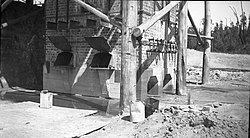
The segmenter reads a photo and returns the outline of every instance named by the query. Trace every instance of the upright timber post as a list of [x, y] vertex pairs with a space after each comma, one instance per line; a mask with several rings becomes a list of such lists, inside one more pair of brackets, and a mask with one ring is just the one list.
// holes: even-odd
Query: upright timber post
[[178, 27], [178, 34], [177, 43], [178, 47], [177, 58], [177, 69], [176, 88], [176, 94], [179, 95], [187, 95], [186, 82], [186, 71], [187, 57], [186, 59], [187, 53], [186, 55], [187, 47], [187, 18], [188, 14], [187, 9], [187, 3], [186, 1], [182, 1], [179, 6], [179, 10]]
[[[202, 84], [206, 84], [208, 82], [209, 78], [210, 67], [209, 66], [209, 57], [211, 50], [211, 40], [207, 39], [206, 38], [205, 43], [203, 54], [203, 60], [202, 77]], [[211, 37], [211, 18], [210, 5], [210, 1], [205, 1], [205, 26], [204, 28], [205, 36]]]
[[[138, 71], [137, 76], [138, 74], [137, 79], [137, 100], [144, 100], [146, 98], [146, 94], [143, 94], [146, 92], [143, 92], [142, 87], [146, 87], [141, 85], [143, 85], [141, 78], [142, 72], [141, 64], [142, 66], [142, 44], [139, 44], [138, 51]], [[139, 19], [139, 25], [141, 25], [143, 20], [143, 0], [140, 0], [139, 5], [139, 17], [138, 15]]]
[[[166, 41], [169, 39], [168, 34], [169, 33], [168, 30], [169, 24], [169, 20], [170, 18], [169, 17], [170, 13], [168, 12], [165, 16], [165, 33], [164, 37]], [[167, 53], [164, 53], [164, 78], [165, 76], [165, 75], [169, 73], [168, 68], [167, 57]], [[164, 3], [165, 5], [169, 4], [170, 1], [165, 1]]]
[[131, 101], [136, 101], [136, 53], [135, 38], [132, 34], [132, 32], [133, 28], [137, 26], [137, 1], [133, 0], [122, 0], [122, 17], [123, 21], [122, 32], [122, 37], [121, 58], [121, 83], [120, 104], [120, 108], [122, 113], [129, 113], [129, 106]]

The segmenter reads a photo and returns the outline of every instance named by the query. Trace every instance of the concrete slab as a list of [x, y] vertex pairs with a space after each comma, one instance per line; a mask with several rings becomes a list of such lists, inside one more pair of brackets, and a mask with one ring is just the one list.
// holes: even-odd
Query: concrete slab
[[[102, 119], [94, 118], [89, 115], [97, 113], [97, 110], [87, 110], [75, 109], [53, 106], [52, 108], [48, 109], [39, 108], [39, 104], [32, 102], [23, 102], [21, 103], [1, 104], [0, 107], [0, 137], [9, 138], [7, 137], [16, 138], [26, 138], [30, 137], [43, 138], [45, 137], [56, 138], [80, 136], [84, 134], [88, 133], [92, 131], [108, 124], [110, 119]], [[5, 116], [8, 118], [2, 118]]]
[[93, 97], [88, 97], [84, 96], [59, 93], [53, 96], [53, 104], [52, 108], [45, 109], [39, 107], [40, 95], [37, 93], [28, 93], [17, 91], [15, 92], [9, 92], [4, 95], [4, 100], [0, 100], [0, 137], [9, 138], [7, 137], [16, 138], [27, 138], [31, 137], [42, 138], [47, 137], [51, 138], [74, 137], [76, 136], [79, 137], [101, 128], [106, 125], [111, 121], [113, 116], [119, 114], [119, 100], [115, 99], [109, 99]]

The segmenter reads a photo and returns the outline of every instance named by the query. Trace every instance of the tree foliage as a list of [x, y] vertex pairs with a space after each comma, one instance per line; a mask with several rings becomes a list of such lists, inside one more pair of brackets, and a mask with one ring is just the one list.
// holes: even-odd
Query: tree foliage
[[[222, 27], [224, 26], [222, 21], [219, 22], [221, 23], [216, 23], [216, 24], [211, 33], [212, 37], [214, 37], [211, 44], [211, 51], [214, 52], [226, 53], [237, 54], [250, 54], [250, 23], [246, 26], [247, 21], [246, 17], [242, 16], [243, 17], [240, 21], [240, 23], [235, 23], [235, 25], [232, 21], [229, 26]], [[198, 42], [196, 38], [193, 38], [189, 37], [188, 40], [188, 48], [194, 49], [197, 50], [202, 51], [203, 49], [202, 47], [198, 45]], [[189, 26], [188, 33], [193, 34], [194, 34], [194, 30], [191, 26], [190, 28]], [[250, 20], [250, 16], [249, 14], [249, 19], [247, 20]], [[200, 32], [201, 35], [204, 32]]]

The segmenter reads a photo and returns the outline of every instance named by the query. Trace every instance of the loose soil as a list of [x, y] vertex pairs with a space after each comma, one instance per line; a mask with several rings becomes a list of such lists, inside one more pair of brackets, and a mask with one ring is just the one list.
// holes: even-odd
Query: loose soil
[[156, 110], [152, 115], [147, 118], [142, 122], [136, 123], [129, 122], [129, 116], [122, 116], [118, 118], [113, 122], [103, 128], [103, 129], [84, 137], [107, 138], [154, 138], [152, 137], [161, 138], [165, 137], [174, 138], [215, 138], [219, 137], [226, 138], [248, 138], [249, 134], [249, 103], [250, 81], [250, 55], [235, 55], [216, 53], [211, 53], [211, 69], [209, 79], [209, 83], [205, 85], [199, 85], [201, 82], [202, 68], [202, 60], [201, 62], [202, 53], [194, 50], [188, 49], [188, 56], [187, 78], [188, 86], [188, 91], [191, 97], [191, 105], [187, 105], [188, 96], [165, 95], [160, 98], [154, 98], [160, 100], [160, 110]]

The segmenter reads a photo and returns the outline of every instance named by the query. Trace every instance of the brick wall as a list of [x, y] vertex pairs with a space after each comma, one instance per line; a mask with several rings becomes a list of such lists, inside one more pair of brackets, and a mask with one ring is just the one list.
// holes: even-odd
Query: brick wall
[[[80, 65], [84, 61], [90, 50], [90, 46], [86, 42], [83, 37], [89, 37], [97, 34], [101, 27], [99, 23], [100, 20], [101, 19], [90, 13], [83, 13], [83, 9], [78, 4], [73, 1], [69, 1], [69, 21], [71, 20], [76, 21], [81, 23], [78, 25], [82, 27], [78, 28], [70, 28], [67, 30], [51, 30], [47, 29], [46, 32], [46, 60], [52, 62], [52, 66], [55, 60], [58, 53], [61, 52], [59, 49], [55, 48], [55, 46], [49, 41], [48, 36], [63, 36], [68, 40], [70, 45], [71, 45], [73, 53], [78, 56], [77, 63], [75, 64]], [[67, 20], [67, 2], [64, 0], [58, 0], [58, 19], [56, 19], [56, 0], [48, 0], [47, 4], [46, 5], [46, 22], [64, 21], [65, 23]], [[90, 2], [99, 9], [100, 9], [105, 12], [106, 11], [107, 12], [108, 7], [107, 0], [87, 0], [84, 2]], [[111, 46], [114, 47], [113, 53], [116, 55], [118, 53], [116, 48], [119, 47], [120, 39], [116, 45], [117, 37], [120, 37], [117, 32], [112, 39], [110, 43]], [[92, 27], [88, 27], [87, 24], [87, 19], [96, 20], [97, 22], [96, 26]], [[105, 28], [101, 34], [101, 35], [108, 39], [108, 33], [110, 33], [110, 28]], [[93, 56], [97, 51], [95, 50], [94, 49], [88, 61], [90, 62]], [[119, 68], [119, 64], [117, 67]]]
[[[102, 26], [101, 25], [100, 18], [90, 13], [84, 11], [84, 9], [80, 7], [80, 5], [71, 0], [69, 2], [69, 15], [67, 19], [67, 0], [58, 0], [58, 4], [58, 8], [56, 8], [57, 3], [56, 2], [57, 0], [47, 0], [46, 7], [46, 23], [51, 22], [56, 22], [62, 21], [68, 23], [66, 29], [49, 29], [47, 24], [46, 35], [46, 61], [49, 61], [52, 67], [58, 53], [62, 52], [61, 50], [56, 48], [50, 41], [47, 36], [63, 36], [67, 39], [69, 43], [72, 48], [72, 52], [76, 57], [76, 67], [81, 67], [84, 61], [88, 61], [85, 64], [89, 65], [91, 63], [93, 56], [99, 51], [95, 50], [91, 51], [89, 44], [85, 41], [84, 37], [87, 37], [95, 35], [98, 33]], [[162, 79], [163, 63], [163, 55], [159, 53], [150, 53], [145, 51], [151, 48], [147, 46], [142, 46], [142, 62], [145, 68], [154, 68], [153, 75], [159, 76], [159, 79]], [[108, 0], [82, 0], [99, 9], [105, 13], [109, 13], [112, 17], [119, 15], [120, 0], [114, 0], [110, 1]], [[116, 32], [109, 43], [113, 49], [111, 52], [117, 70], [121, 70], [121, 38], [120, 33]], [[146, 39], [154, 38], [155, 39], [164, 39], [165, 22], [161, 20], [152, 25], [143, 35], [143, 38]], [[143, 4], [142, 21], [145, 21], [154, 15], [159, 9], [155, 6], [154, 1], [148, 1], [144, 0]], [[110, 32], [110, 28], [105, 27], [101, 35], [108, 39]], [[91, 27], [87, 25], [87, 19], [96, 20], [96, 25]], [[78, 26], [80, 27], [73, 28], [69, 27], [71, 26], [70, 21], [75, 21], [79, 23]], [[137, 53], [140, 52], [138, 48]], [[138, 6], [138, 12], [140, 7]], [[138, 25], [139, 23], [139, 17], [138, 19]], [[139, 5], [139, 0], [137, 4]], [[58, 9], [58, 11], [55, 10]]]
[[[98, 31], [101, 27], [99, 21], [101, 19], [90, 13], [83, 14], [81, 8], [78, 4], [73, 1], [69, 1], [69, 20], [79, 21], [82, 28], [72, 29], [70, 28], [68, 31], [64, 30], [60, 31], [56, 30], [46, 30], [46, 36], [52, 36], [61, 35], [66, 37], [72, 47], [73, 53], [79, 56], [78, 62], [82, 62], [88, 53], [90, 48], [83, 37], [96, 35]], [[161, 21], [157, 22], [144, 33], [143, 36], [146, 39], [154, 38], [157, 39], [164, 39], [165, 22]], [[156, 6], [154, 11], [154, 1], [143, 1], [143, 9], [142, 18], [143, 22], [150, 18], [153, 14], [159, 10]], [[56, 0], [48, 0], [46, 6], [46, 22], [56, 22]], [[49, 61], [54, 62], [57, 54], [61, 51], [54, 47], [47, 37], [46, 42], [46, 60]], [[64, 0], [58, 0], [58, 21], [65, 21], [66, 23], [67, 17], [67, 2]], [[114, 38], [112, 38], [110, 45], [114, 48], [112, 52], [115, 56], [116, 54], [120, 55], [121, 36], [120, 38], [119, 33], [116, 33]], [[102, 11], [107, 11], [108, 7], [108, 0], [87, 0], [84, 2], [90, 2], [98, 8], [104, 10]], [[90, 19], [98, 21], [96, 27], [89, 28], [86, 24], [86, 19]], [[150, 48], [147, 47], [143, 47], [143, 60], [146, 60], [147, 57], [146, 50]], [[109, 28], [106, 28], [101, 35], [106, 37]], [[117, 68], [120, 68], [119, 63], [117, 63]], [[113, 6], [119, 7], [119, 3]], [[113, 7], [110, 8], [113, 10], [118, 10]], [[118, 60], [121, 58], [118, 55], [117, 60]], [[95, 49], [93, 53], [96, 53]], [[108, 11], [111, 13], [113, 11]], [[111, 4], [113, 3], [115, 2], [111, 2]]]

